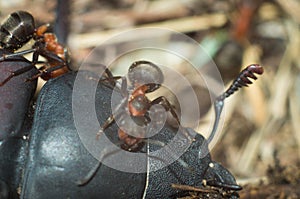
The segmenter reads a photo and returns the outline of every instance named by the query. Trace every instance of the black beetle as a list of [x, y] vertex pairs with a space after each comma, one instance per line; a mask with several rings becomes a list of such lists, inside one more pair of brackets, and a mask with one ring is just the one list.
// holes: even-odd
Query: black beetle
[[[29, 149], [29, 157], [26, 165], [21, 194], [21, 198], [81, 198], [85, 197], [92, 198], [173, 198], [182, 191], [171, 188], [171, 183], [178, 184], [184, 184], [194, 186], [201, 186], [203, 179], [213, 179], [209, 185], [223, 186], [232, 189], [239, 190], [241, 187], [237, 185], [233, 176], [223, 167], [219, 164], [212, 161], [209, 153], [200, 159], [200, 153], [208, 150], [205, 139], [201, 135], [197, 135], [193, 130], [187, 129], [188, 133], [194, 136], [196, 140], [180, 158], [182, 160], [187, 163], [190, 170], [184, 167], [177, 161], [168, 166], [154, 172], [146, 173], [132, 173], [124, 172], [110, 168], [103, 164], [91, 182], [84, 186], [77, 186], [76, 182], [82, 178], [98, 161], [85, 148], [80, 139], [73, 119], [72, 104], [72, 96], [74, 80], [77, 74], [81, 79], [81, 84], [91, 84], [91, 72], [73, 72], [48, 81], [41, 91], [37, 104], [33, 126], [31, 133]], [[110, 107], [110, 97], [113, 90], [100, 83], [97, 88], [95, 106], [99, 116], [100, 124], [111, 114]], [[165, 142], [171, 139], [176, 131], [166, 124], [159, 133], [152, 138]], [[118, 126], [114, 124], [105, 131], [107, 137], [117, 142], [117, 134]], [[88, 99], [86, 95], [93, 95], [83, 88], [77, 97], [81, 97], [82, 103], [86, 103]], [[149, 150], [156, 150], [156, 146], [151, 146], [149, 142]], [[87, 116], [86, 120], [89, 120], [89, 113], [87, 109], [87, 113], [81, 112]], [[213, 168], [208, 168], [211, 162], [216, 166]], [[155, 167], [150, 161], [148, 166]], [[85, 131], [89, 131], [88, 125]], [[91, 135], [95, 135], [94, 131]]]
[[[37, 73], [36, 67], [10, 80], [4, 85], [0, 86], [0, 198], [17, 198], [17, 189], [20, 184], [23, 169], [26, 157], [25, 150], [27, 142], [20, 138], [24, 135], [28, 134], [30, 130], [30, 126], [32, 122], [32, 116], [30, 113], [32, 108], [31, 104], [32, 98], [36, 89], [37, 81], [25, 82], [26, 79]], [[8, 77], [11, 71], [14, 71], [22, 68], [31, 67], [31, 62], [20, 56], [15, 56], [17, 57], [0, 62], [0, 82]], [[8, 51], [4, 49], [0, 49], [0, 56]]]
[[[0, 140], [2, 140], [12, 136], [19, 136], [21, 128], [26, 117], [30, 103], [36, 89], [37, 82], [36, 80], [28, 82], [24, 81], [37, 73], [37, 69], [30, 64], [32, 63], [21, 56], [16, 56], [16, 57], [0, 62], [0, 82], [5, 79], [10, 75], [11, 75], [11, 71], [15, 71], [21, 69], [31, 67], [31, 69], [25, 73], [23, 73], [11, 79], [0, 87]], [[0, 49], [0, 57], [7, 52], [5, 49]]]

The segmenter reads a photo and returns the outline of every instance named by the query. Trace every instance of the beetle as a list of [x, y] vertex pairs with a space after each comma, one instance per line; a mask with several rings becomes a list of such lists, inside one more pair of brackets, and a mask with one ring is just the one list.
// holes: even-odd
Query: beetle
[[[191, 137], [195, 137], [195, 140], [184, 154], [179, 158], [191, 168], [194, 172], [182, 166], [180, 160], [176, 161], [162, 169], [151, 172], [141, 173], [130, 173], [117, 170], [103, 164], [90, 182], [84, 186], [77, 186], [76, 182], [87, 172], [91, 170], [98, 162], [85, 147], [79, 136], [78, 128], [70, 118], [74, 118], [74, 107], [83, 106], [80, 110], [87, 110], [85, 106], [89, 106], [91, 102], [87, 96], [91, 95], [86, 85], [93, 84], [95, 75], [85, 71], [78, 73], [72, 72], [60, 77], [47, 81], [41, 91], [37, 102], [33, 126], [29, 143], [28, 161], [25, 168], [21, 194], [21, 198], [45, 198], [43, 197], [62, 198], [68, 197], [75, 198], [80, 198], [85, 197], [96, 198], [175, 198], [181, 191], [171, 187], [171, 183], [186, 184], [194, 186], [202, 183], [203, 178], [208, 179], [214, 178], [214, 182], [233, 186], [237, 186], [234, 178], [230, 172], [219, 164], [212, 161], [209, 153], [202, 157], [198, 154], [203, 153], [209, 149], [201, 146], [207, 141], [202, 136], [191, 129], [186, 129], [186, 131]], [[104, 122], [111, 113], [110, 107], [106, 105], [110, 102], [111, 95], [114, 90], [107, 86], [105, 81], [100, 81], [95, 94], [95, 102], [96, 112], [99, 117], [100, 122]], [[167, 124], [151, 139], [160, 141], [165, 143], [172, 140], [177, 130]], [[81, 111], [83, 121], [80, 121], [85, 134], [90, 135], [95, 135], [94, 126], [90, 118], [90, 112]], [[119, 128], [114, 122], [104, 132], [107, 137], [111, 138], [114, 143], [118, 143], [118, 132]], [[147, 152], [147, 148], [153, 152], [162, 147], [147, 141], [140, 151]], [[75, 96], [73, 96], [75, 79], [79, 78], [81, 88]], [[156, 165], [153, 158], [149, 157], [148, 165], [142, 165], [153, 169]], [[179, 133], [180, 141], [187, 142], [185, 135]], [[212, 162], [215, 164], [214, 168], [206, 168]], [[116, 95], [122, 99], [122, 94], [117, 90]], [[48, 191], [55, 188], [55, 192]]]
[[[24, 46], [30, 39], [35, 38], [35, 46], [39, 45], [44, 48], [45, 54], [41, 53], [47, 60], [46, 64], [51, 65], [51, 67], [55, 67], [62, 63], [65, 64], [64, 57], [59, 54], [59, 45], [53, 35], [46, 39], [48, 33], [42, 32], [42, 28], [35, 29], [34, 24], [34, 18], [28, 12], [22, 11], [18, 11], [12, 13], [0, 27], [0, 117], [0, 149], [1, 153], [0, 158], [0, 198], [19, 198], [20, 185], [22, 184], [23, 169], [27, 158], [28, 137], [33, 119], [33, 98], [37, 85], [37, 74], [42, 73], [35, 66], [35, 61], [30, 61], [21, 56], [32, 50], [30, 49], [26, 51], [15, 53], [15, 51]], [[52, 53], [54, 59], [46, 57]], [[43, 75], [52, 75], [52, 71], [49, 73], [43, 73]], [[49, 43], [53, 48], [47, 47]], [[56, 64], [54, 60], [60, 60]], [[38, 50], [37, 54], [43, 51]], [[31, 80], [26, 82], [23, 80]]]
[[[39, 68], [37, 73], [31, 77], [25, 80], [32, 80], [41, 77], [46, 80], [59, 76], [71, 70], [69, 67], [69, 62], [70, 62], [67, 49], [57, 42], [56, 34], [47, 32], [49, 28], [49, 23], [36, 28], [33, 16], [29, 13], [25, 11], [17, 11], [10, 14], [6, 21], [1, 25], [0, 34], [0, 43], [1, 47], [9, 52], [2, 54], [0, 58], [0, 62], [5, 60], [12, 59], [17, 56], [21, 56], [29, 53], [33, 53], [32, 64], [33, 65], [12, 71], [8, 77], [0, 82], [0, 86], [2, 86], [12, 78], [26, 72], [30, 70], [38, 64], [38, 60], [39, 56], [44, 57], [47, 61]], [[21, 51], [15, 52], [18, 49], [25, 45], [30, 39], [34, 40], [33, 46], [29, 49]]]
[[[17, 56], [13, 59], [7, 60], [0, 62], [0, 81], [7, 78], [10, 74], [11, 71], [20, 70], [29, 68], [31, 69], [21, 74], [17, 77], [8, 82], [4, 85], [0, 86], [0, 140], [3, 140], [9, 137], [16, 136], [20, 136], [21, 132], [20, 131], [22, 127], [24, 121], [27, 116], [28, 109], [29, 109], [32, 98], [36, 89], [37, 84], [36, 80], [29, 82], [25, 82], [23, 80], [31, 77], [38, 72], [36, 68], [32, 68], [32, 64], [22, 56]], [[4, 49], [0, 49], [0, 56], [8, 51]]]
[[[22, 171], [27, 155], [25, 148], [27, 147], [28, 141], [20, 138], [29, 134], [33, 118], [32, 114], [33, 110], [32, 101], [37, 85], [37, 81], [35, 80], [29, 82], [25, 82], [23, 80], [31, 77], [38, 72], [36, 68], [31, 66], [31, 62], [20, 56], [15, 56], [14, 59], [11, 59], [0, 62], [0, 81], [8, 77], [11, 71], [17, 70], [29, 67], [31, 69], [12, 79], [4, 85], [0, 87], [0, 149], [1, 153], [0, 158], [0, 184], [1, 188], [0, 195], [1, 198], [18, 198], [17, 188], [19, 187], [21, 181]], [[0, 49], [0, 56], [3, 54], [9, 52], [5, 49]]]

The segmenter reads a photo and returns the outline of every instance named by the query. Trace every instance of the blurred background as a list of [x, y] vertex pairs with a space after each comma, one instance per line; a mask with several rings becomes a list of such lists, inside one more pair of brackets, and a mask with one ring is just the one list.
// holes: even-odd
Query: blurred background
[[[200, 43], [207, 53], [212, 57], [220, 72], [226, 86], [230, 83], [244, 67], [252, 63], [260, 63], [264, 68], [265, 72], [250, 88], [245, 88], [226, 100], [226, 107], [225, 124], [221, 130], [221, 135], [216, 146], [211, 151], [213, 159], [221, 163], [233, 173], [239, 183], [246, 185], [241, 194], [242, 199], [251, 196], [277, 198], [300, 198], [300, 194], [298, 188], [300, 184], [300, 81], [300, 0], [230, 0], [226, 1], [218, 0], [75, 0], [58, 1], [46, 0], [0, 0], [0, 19], [3, 20], [9, 14], [17, 10], [27, 10], [35, 17], [36, 25], [47, 23], [55, 24], [56, 14], [61, 13], [56, 24], [61, 24], [57, 33], [61, 42], [69, 48], [75, 67], [79, 66], [95, 46], [102, 43], [113, 36], [123, 31], [147, 27], [167, 28], [185, 34]], [[206, 89], [195, 83], [194, 89], [197, 94], [201, 111], [200, 125], [196, 129], [199, 133], [212, 118], [211, 102]], [[134, 35], [133, 38], [107, 42], [105, 50], [100, 52], [97, 61], [101, 60], [105, 63], [126, 45], [145, 39], [144, 35]], [[188, 77], [193, 85], [193, 71], [180, 60], [172, 60], [169, 64], [181, 73]], [[115, 75], [125, 74], [129, 65], [124, 66], [125, 62], [120, 61], [110, 67]], [[178, 109], [178, 103], [173, 95], [162, 88], [158, 93], [167, 96]], [[164, 37], [164, 41], [178, 46], [178, 42], [171, 34]], [[185, 53], [196, 53], [185, 46], [181, 47], [187, 49]], [[151, 62], [151, 55], [142, 55]], [[177, 87], [181, 92], [185, 93], [185, 88]], [[199, 59], [199, 68], [203, 63]], [[92, 66], [91, 70], [98, 70]]]

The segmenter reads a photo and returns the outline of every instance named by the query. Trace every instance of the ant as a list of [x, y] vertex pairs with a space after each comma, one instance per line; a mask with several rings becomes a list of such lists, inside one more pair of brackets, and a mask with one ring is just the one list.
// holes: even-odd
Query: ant
[[[70, 62], [67, 49], [57, 42], [57, 38], [55, 34], [47, 32], [50, 25], [48, 24], [43, 25], [35, 29], [35, 24], [33, 16], [29, 13], [24, 11], [18, 11], [10, 14], [7, 20], [1, 25], [0, 32], [0, 45], [7, 53], [2, 55], [2, 57], [0, 57], [0, 61], [13, 60], [17, 56], [21, 56], [26, 54], [33, 53], [32, 64], [20, 69], [11, 72], [9, 76], [1, 82], [0, 81], [0, 86], [2, 86], [12, 78], [19, 75], [24, 73], [30, 70], [34, 67], [39, 63], [38, 59], [40, 55], [48, 61], [39, 69], [38, 73], [28, 80], [30, 81], [40, 77], [46, 80], [59, 76], [71, 70], [69, 66], [69, 62]], [[34, 43], [31, 49], [15, 52], [17, 50], [25, 45], [30, 39], [34, 39]]]
[[[116, 79], [121, 79], [121, 89], [120, 91], [123, 98], [117, 106], [112, 115], [106, 120], [97, 134], [97, 140], [105, 129], [114, 122], [116, 118], [121, 117], [126, 120], [123, 114], [129, 115], [128, 120], [132, 119], [146, 125], [151, 121], [150, 116], [150, 109], [153, 105], [158, 104], [163, 106], [165, 110], [170, 112], [177, 122], [180, 125], [179, 119], [173, 107], [168, 100], [168, 99], [163, 96], [158, 97], [152, 101], [145, 95], [158, 89], [161, 85], [164, 79], [163, 73], [158, 66], [148, 61], [137, 61], [132, 64], [129, 68], [128, 73], [128, 79], [130, 86], [127, 85], [127, 81], [126, 77], [113, 77]], [[124, 143], [120, 146], [125, 150], [132, 151], [136, 151], [139, 145], [144, 140], [141, 138], [136, 138], [119, 129], [119, 137]], [[130, 121], [124, 121], [124, 122], [127, 128], [133, 125], [126, 124]], [[135, 129], [129, 129], [130, 132]]]
[[[166, 111], [170, 111], [180, 127], [180, 121], [174, 109], [168, 100], [163, 95], [151, 101], [147, 98], [146, 94], [157, 90], [162, 84], [164, 77], [162, 72], [158, 66], [148, 61], [137, 61], [131, 65], [128, 71], [128, 80], [131, 86], [127, 86], [127, 82], [125, 77], [113, 77], [116, 80], [121, 78], [121, 94], [123, 98], [113, 111], [113, 114], [109, 116], [102, 126], [97, 134], [97, 140], [106, 128], [107, 128], [118, 118], [122, 121], [121, 123], [127, 127], [126, 132], [119, 127], [118, 134], [120, 142], [120, 147], [124, 150], [132, 152], [138, 152], [148, 142], [152, 142], [155, 144], [163, 146], [164, 144], [159, 141], [155, 142], [141, 137], [140, 135], [147, 132], [147, 129], [140, 130], [135, 128], [136, 125], [131, 125], [133, 121], [132, 119], [141, 119], [143, 124], [147, 125], [150, 122], [149, 111], [152, 105], [158, 104], [162, 105]], [[257, 79], [254, 74], [263, 74], [263, 68], [257, 64], [252, 64], [245, 68], [228, 89], [216, 99], [214, 105], [216, 116], [212, 132], [208, 139], [208, 144], [211, 141], [217, 129], [225, 98], [229, 97], [231, 95], [241, 87], [246, 86], [252, 83], [248, 78]], [[102, 164], [100, 160], [97, 165], [93, 168], [90, 171], [84, 178], [77, 182], [78, 186], [83, 186], [89, 182], [94, 176]], [[187, 164], [179, 159], [181, 165], [187, 166]], [[189, 134], [184, 136], [190, 138]], [[123, 117], [127, 115], [132, 117]], [[134, 132], [136, 136], [132, 136]], [[130, 136], [128, 133], [130, 130]]]
[[[134, 152], [138, 152], [146, 143], [151, 141], [142, 137], [147, 133], [149, 133], [145, 127], [150, 123], [150, 108], [154, 105], [161, 105], [165, 110], [170, 112], [180, 126], [179, 119], [173, 107], [166, 97], [161, 96], [151, 101], [146, 95], [146, 94], [154, 91], [161, 87], [164, 79], [163, 73], [159, 67], [153, 63], [148, 61], [137, 61], [132, 63], [128, 70], [128, 78], [117, 76], [113, 77], [114, 80], [122, 79], [121, 80], [120, 92], [122, 96], [122, 99], [101, 127], [99, 131], [96, 135], [96, 140], [102, 135], [104, 130], [117, 120], [122, 123], [118, 131], [118, 135], [120, 142], [120, 148], [127, 151]], [[89, 172], [89, 174], [77, 183], [80, 186], [87, 184], [92, 178], [101, 165], [100, 160], [98, 165]], [[158, 141], [153, 141], [154, 144], [163, 146], [164, 144]], [[110, 79], [103, 79], [99, 81], [105, 81]], [[137, 125], [135, 122], [141, 124], [141, 126]], [[130, 84], [129, 86], [127, 83], [127, 79]], [[125, 131], [122, 127], [126, 127]], [[130, 135], [126, 133], [130, 131]]]

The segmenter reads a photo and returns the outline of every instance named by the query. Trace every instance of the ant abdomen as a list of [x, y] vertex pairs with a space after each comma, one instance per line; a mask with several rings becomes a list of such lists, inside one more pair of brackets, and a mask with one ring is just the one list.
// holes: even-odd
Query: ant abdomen
[[24, 11], [18, 11], [11, 14], [10, 15], [4, 22], [1, 26], [0, 33], [0, 44], [4, 49], [13, 50], [13, 51], [18, 49], [21, 47], [30, 40], [33, 36], [35, 29], [34, 20], [33, 16], [29, 13]]

